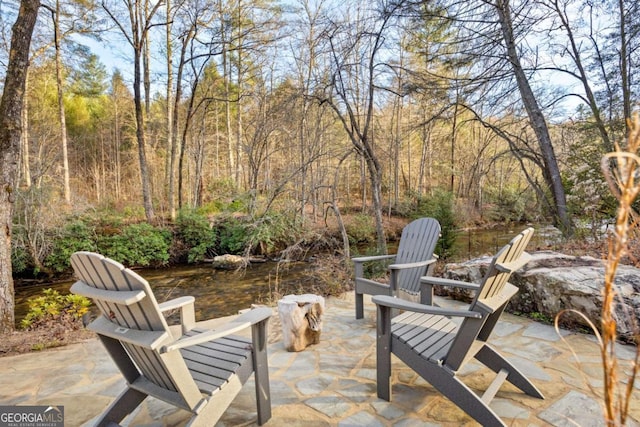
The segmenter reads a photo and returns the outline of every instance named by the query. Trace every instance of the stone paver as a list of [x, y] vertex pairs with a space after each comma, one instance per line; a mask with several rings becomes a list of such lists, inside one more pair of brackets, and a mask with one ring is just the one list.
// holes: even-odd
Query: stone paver
[[[416, 426], [445, 427], [477, 425], [473, 420], [397, 359], [393, 359], [393, 400], [389, 403], [377, 398], [375, 372], [375, 306], [365, 298], [365, 319], [355, 320], [353, 295], [327, 299], [321, 342], [298, 353], [285, 352], [276, 311], [270, 323], [269, 359], [273, 416], [266, 426], [308, 427], [321, 426]], [[562, 330], [562, 340], [552, 327], [505, 314], [492, 339], [492, 343], [530, 377], [547, 398], [542, 400], [529, 397], [508, 384], [504, 384], [491, 406], [509, 426], [602, 426], [602, 370], [599, 364], [599, 351], [592, 336]], [[0, 358], [0, 405], [64, 405], [66, 425], [71, 427], [90, 426], [97, 416], [123, 388], [124, 381], [97, 339], [47, 352]], [[150, 397], [123, 422], [123, 426], [182, 426], [189, 418], [189, 414]], [[250, 379], [216, 427], [255, 425], [254, 385]], [[494, 375], [480, 364], [471, 362], [460, 373], [471, 388], [482, 389], [490, 383]], [[632, 399], [630, 425], [640, 425], [640, 398]], [[619, 345], [621, 364], [633, 358], [635, 348]], [[457, 304], [439, 298], [439, 305]], [[580, 364], [576, 363], [569, 344], [579, 357]], [[640, 387], [636, 382], [636, 395]]]

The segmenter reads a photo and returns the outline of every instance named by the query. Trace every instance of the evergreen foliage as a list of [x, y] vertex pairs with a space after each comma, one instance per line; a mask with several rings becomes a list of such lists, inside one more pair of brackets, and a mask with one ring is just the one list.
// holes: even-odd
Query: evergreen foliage
[[457, 222], [458, 220], [455, 209], [455, 197], [451, 192], [439, 189], [434, 191], [432, 195], [418, 198], [414, 214], [414, 218], [425, 217], [432, 217], [439, 221], [441, 228], [441, 236], [434, 252], [442, 258], [446, 259], [454, 255], [454, 244], [458, 233], [457, 228]]
[[122, 230], [115, 234], [99, 236], [97, 240], [97, 248], [98, 252], [125, 265], [147, 266], [160, 265], [166, 264], [169, 260], [169, 250], [171, 243], [171, 232], [167, 229], [155, 228], [147, 223], [126, 225]]
[[209, 253], [214, 250], [217, 242], [216, 233], [206, 216], [199, 214], [196, 210], [188, 209], [184, 209], [179, 212], [176, 223], [176, 230], [177, 238], [186, 245], [188, 252], [188, 263], [202, 262]]

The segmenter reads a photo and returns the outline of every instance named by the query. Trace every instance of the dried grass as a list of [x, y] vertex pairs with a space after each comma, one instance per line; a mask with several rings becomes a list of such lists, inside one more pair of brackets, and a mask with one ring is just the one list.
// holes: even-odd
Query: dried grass
[[617, 303], [618, 294], [615, 279], [617, 268], [625, 258], [629, 256], [629, 243], [637, 234], [639, 226], [633, 206], [640, 192], [640, 119], [637, 114], [632, 121], [626, 147], [615, 146], [615, 151], [606, 155], [602, 161], [602, 170], [612, 192], [618, 198], [618, 206], [614, 236], [608, 241], [608, 253], [605, 265], [605, 278], [603, 290], [603, 305], [599, 328], [581, 313], [574, 310], [566, 310], [559, 313], [554, 320], [559, 333], [559, 318], [569, 311], [583, 317], [590, 325], [597, 339], [600, 350], [604, 378], [603, 393], [604, 418], [607, 426], [625, 426], [628, 420], [629, 406], [633, 395], [635, 381], [638, 374], [640, 358], [640, 345], [636, 345], [635, 357], [627, 363], [618, 358], [616, 352], [617, 338], [617, 316], [627, 316], [634, 326], [636, 344], [640, 344], [640, 330], [632, 313], [615, 313], [616, 306], [625, 306]]

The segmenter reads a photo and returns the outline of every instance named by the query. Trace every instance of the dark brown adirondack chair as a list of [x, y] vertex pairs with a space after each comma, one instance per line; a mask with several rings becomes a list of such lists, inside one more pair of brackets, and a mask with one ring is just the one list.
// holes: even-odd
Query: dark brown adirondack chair
[[[441, 229], [439, 222], [433, 218], [420, 218], [409, 223], [403, 230], [396, 255], [382, 255], [353, 258], [355, 274], [355, 294], [356, 320], [364, 317], [364, 294], [377, 295], [399, 296], [398, 289], [409, 295], [419, 295], [420, 289], [420, 278], [428, 274], [428, 268], [434, 264], [437, 258], [433, 253], [439, 238]], [[364, 277], [364, 263], [390, 261], [394, 261], [388, 267], [390, 275], [388, 284], [378, 282]]]
[[[148, 396], [152, 396], [193, 413], [188, 426], [213, 426], [233, 400], [249, 377], [254, 373], [257, 405], [257, 421], [260, 426], [271, 418], [271, 409], [266, 346], [266, 326], [272, 310], [267, 308], [251, 310], [214, 329], [201, 329], [195, 321], [194, 297], [182, 297], [158, 305], [147, 281], [137, 274], [112, 260], [92, 252], [76, 252], [70, 259], [78, 280], [71, 288], [71, 292], [91, 298], [101, 311], [101, 315], [89, 325], [88, 329], [95, 331], [126, 380], [127, 387], [106, 410], [97, 422], [98, 426], [116, 425], [129, 414]], [[168, 326], [162, 312], [180, 308], [181, 326], [177, 332]], [[251, 329], [251, 339], [235, 334], [247, 327]]]
[[[522, 267], [530, 257], [524, 250], [533, 233], [533, 228], [528, 228], [515, 237], [495, 255], [480, 285], [428, 277], [421, 280], [428, 286], [435, 284], [442, 285], [462, 286], [476, 290], [475, 298], [467, 309], [450, 309], [410, 302], [387, 296], [374, 296], [373, 301], [377, 306], [377, 392], [379, 397], [387, 401], [391, 400], [391, 354], [394, 354], [440, 392], [477, 421], [484, 426], [506, 426], [489, 405], [505, 379], [530, 396], [544, 398], [540, 391], [523, 374], [486, 342], [511, 297], [517, 293], [518, 288], [507, 282], [511, 273]], [[473, 357], [498, 374], [481, 397], [462, 382], [456, 373]], [[392, 318], [392, 310], [405, 310], [402, 314]], [[454, 323], [449, 317], [457, 317], [462, 319], [461, 323]], [[422, 293], [430, 293], [430, 289], [423, 289]]]

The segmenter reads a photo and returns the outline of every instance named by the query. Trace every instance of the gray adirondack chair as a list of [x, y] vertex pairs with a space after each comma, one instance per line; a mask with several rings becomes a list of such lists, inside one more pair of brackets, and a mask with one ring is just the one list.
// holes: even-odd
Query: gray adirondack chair
[[[194, 297], [181, 297], [158, 305], [147, 280], [113, 260], [92, 252], [77, 252], [71, 256], [71, 263], [78, 280], [71, 288], [71, 292], [91, 298], [101, 311], [101, 315], [89, 325], [88, 329], [95, 331], [127, 382], [126, 388], [106, 410], [97, 422], [97, 426], [116, 425], [129, 414], [148, 396], [152, 396], [193, 413], [188, 426], [213, 426], [233, 400], [249, 377], [254, 373], [257, 405], [257, 423], [262, 426], [271, 416], [271, 410], [267, 358], [266, 326], [272, 309], [262, 308], [251, 310], [214, 329], [203, 329], [195, 322]], [[181, 326], [176, 329], [168, 326], [163, 313], [174, 309], [180, 309]], [[236, 334], [248, 327], [251, 331], [251, 339]]]
[[[463, 309], [451, 309], [405, 301], [386, 296], [374, 296], [373, 301], [377, 306], [377, 392], [379, 397], [387, 401], [391, 400], [391, 354], [394, 354], [440, 392], [477, 421], [484, 426], [506, 426], [489, 405], [505, 379], [527, 394], [542, 399], [543, 395], [522, 373], [486, 342], [511, 297], [517, 293], [518, 288], [507, 282], [511, 274], [523, 266], [530, 257], [524, 250], [533, 233], [533, 228], [528, 228], [515, 237], [495, 255], [480, 285], [429, 277], [421, 279], [428, 286], [439, 285], [462, 286], [475, 290], [475, 298], [469, 306]], [[481, 397], [462, 382], [457, 373], [473, 357], [498, 374]], [[391, 311], [404, 310], [400, 315], [393, 317]], [[453, 322], [452, 317], [459, 318], [462, 322]], [[430, 292], [427, 288], [421, 292]]]
[[[402, 289], [408, 295], [418, 295], [420, 291], [420, 277], [425, 276], [437, 260], [434, 251], [440, 235], [441, 228], [439, 222], [433, 218], [420, 218], [409, 223], [403, 230], [396, 254], [361, 257], [351, 258], [354, 264], [355, 286], [355, 300], [356, 320], [364, 317], [364, 294], [373, 295], [379, 295], [398, 296], [398, 290]], [[364, 264], [368, 262], [388, 262], [392, 260], [394, 262], [388, 266], [389, 274], [389, 284], [381, 283], [364, 277]]]

